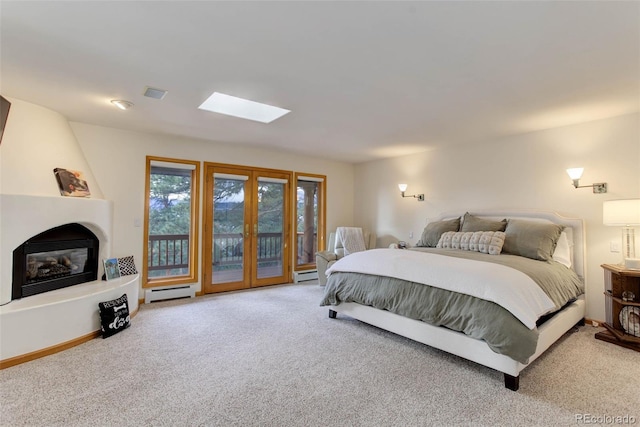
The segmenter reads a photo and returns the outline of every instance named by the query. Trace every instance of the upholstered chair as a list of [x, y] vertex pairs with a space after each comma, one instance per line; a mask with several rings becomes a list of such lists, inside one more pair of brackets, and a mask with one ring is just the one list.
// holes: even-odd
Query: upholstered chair
[[[336, 239], [336, 232], [331, 232], [329, 237], [328, 246], [327, 245], [328, 250], [319, 252], [316, 253], [316, 263], [318, 274], [318, 278], [320, 286], [325, 286], [327, 281], [326, 272], [329, 267], [339, 259], [345, 256], [345, 250], [340, 239]], [[375, 248], [376, 244], [376, 238], [375, 233], [370, 232], [367, 230], [363, 229], [363, 233], [365, 248], [370, 249]]]

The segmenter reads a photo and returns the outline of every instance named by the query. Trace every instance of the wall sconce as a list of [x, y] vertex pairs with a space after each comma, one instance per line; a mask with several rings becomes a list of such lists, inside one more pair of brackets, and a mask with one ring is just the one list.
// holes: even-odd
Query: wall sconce
[[579, 188], [584, 188], [589, 187], [593, 188], [593, 193], [607, 193], [607, 183], [595, 183], [591, 185], [580, 186], [579, 181], [583, 173], [584, 168], [570, 168], [566, 170], [568, 174], [573, 181], [573, 185], [576, 189]]
[[408, 186], [406, 185], [408, 184], [398, 184], [398, 186], [401, 192], [402, 198], [409, 197], [417, 198], [418, 201], [424, 201], [424, 194], [412, 195], [405, 195], [405, 192]]
[[617, 226], [622, 227], [622, 248], [623, 264], [629, 269], [640, 269], [640, 258], [636, 258], [635, 243], [635, 233], [634, 226], [640, 226], [640, 199], [626, 199], [624, 200], [617, 200], [605, 201], [603, 204], [603, 224], [609, 226]]

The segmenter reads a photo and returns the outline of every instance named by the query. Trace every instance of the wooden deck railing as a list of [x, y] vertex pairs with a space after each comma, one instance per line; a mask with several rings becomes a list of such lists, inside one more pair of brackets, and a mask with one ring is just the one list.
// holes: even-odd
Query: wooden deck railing
[[186, 234], [176, 235], [149, 235], [148, 262], [148, 271], [188, 268], [189, 244], [189, 235]]
[[[181, 235], [155, 235], [149, 236], [149, 250], [148, 271], [188, 268], [189, 240], [189, 235], [183, 234]], [[214, 265], [232, 265], [242, 263], [243, 255], [243, 238], [241, 233], [216, 233], [214, 237]], [[279, 233], [258, 233], [258, 261], [262, 263], [280, 260], [283, 234]], [[301, 237], [299, 236], [297, 245], [301, 245]]]
[[[299, 265], [308, 263], [310, 261], [304, 259], [304, 245], [303, 247], [304, 233], [302, 232], [298, 232], [296, 237], [297, 237], [296, 247], [297, 251], [296, 250], [297, 258], [297, 264]], [[317, 249], [317, 235], [318, 234], [314, 233], [313, 238], [314, 239], [313, 248]], [[315, 262], [315, 253], [310, 254], [311, 262]]]

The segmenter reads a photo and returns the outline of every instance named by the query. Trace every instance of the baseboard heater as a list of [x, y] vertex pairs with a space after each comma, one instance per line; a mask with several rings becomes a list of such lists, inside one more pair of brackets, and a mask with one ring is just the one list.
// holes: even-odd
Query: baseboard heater
[[304, 270], [306, 271], [294, 272], [294, 283], [305, 281], [318, 279], [318, 274], [317, 270]]
[[150, 302], [156, 301], [179, 298], [183, 298], [187, 297], [194, 298], [195, 296], [195, 289], [188, 285], [182, 286], [168, 288], [156, 289], [149, 289], [145, 290], [145, 304], [152, 303]]

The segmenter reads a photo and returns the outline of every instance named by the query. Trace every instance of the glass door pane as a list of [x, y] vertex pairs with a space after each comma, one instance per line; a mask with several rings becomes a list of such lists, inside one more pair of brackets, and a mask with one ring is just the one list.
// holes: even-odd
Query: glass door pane
[[291, 174], [287, 172], [211, 163], [205, 163], [206, 173], [206, 200], [203, 214], [205, 233], [203, 255], [205, 260], [203, 271], [203, 289], [205, 293], [213, 293], [286, 283], [291, 277], [291, 265], [289, 248], [291, 235], [290, 186]]
[[257, 231], [257, 279], [277, 277], [284, 276], [283, 263], [283, 257], [285, 250], [284, 218], [285, 214], [284, 196], [286, 180], [270, 178], [258, 178], [257, 219], [256, 225]]
[[315, 254], [318, 250], [318, 208], [319, 182], [315, 182], [298, 180], [296, 194], [297, 200], [296, 249], [297, 251], [296, 264], [298, 266], [310, 264], [315, 264]]
[[244, 229], [245, 225], [245, 185], [246, 179], [229, 177], [218, 177], [214, 176], [213, 221], [213, 229], [211, 246], [212, 284], [236, 282], [244, 281], [245, 265]]

